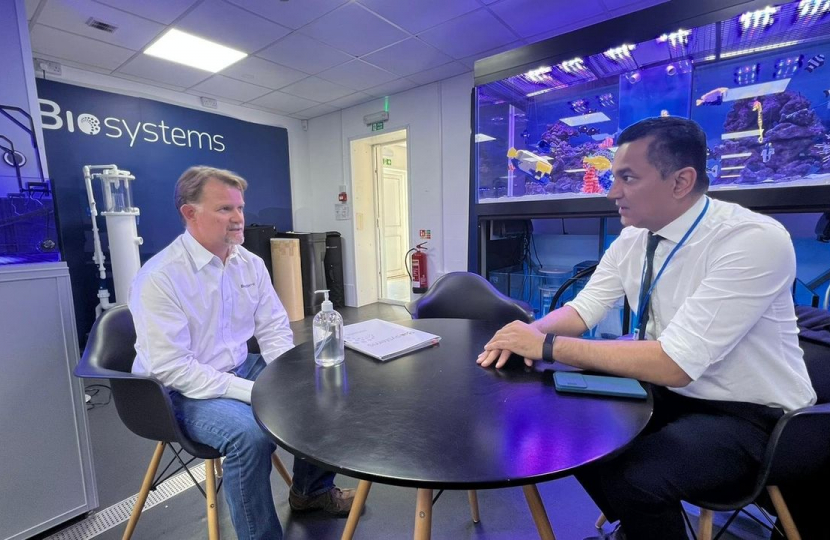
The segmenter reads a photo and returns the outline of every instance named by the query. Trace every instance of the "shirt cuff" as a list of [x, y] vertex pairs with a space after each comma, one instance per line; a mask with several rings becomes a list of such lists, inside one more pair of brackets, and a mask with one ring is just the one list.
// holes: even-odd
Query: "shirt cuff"
[[224, 397], [231, 399], [235, 399], [250, 404], [251, 402], [251, 394], [254, 382], [240, 377], [233, 377], [225, 393]]

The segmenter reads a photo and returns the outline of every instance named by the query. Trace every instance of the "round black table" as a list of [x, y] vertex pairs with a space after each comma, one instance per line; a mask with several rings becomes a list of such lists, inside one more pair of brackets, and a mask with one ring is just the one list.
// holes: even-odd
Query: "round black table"
[[362, 481], [343, 537], [350, 539], [372, 481], [419, 488], [415, 538], [429, 538], [432, 489], [475, 489], [522, 485], [542, 537], [552, 537], [535, 483], [570, 475], [577, 468], [622, 450], [644, 429], [652, 413], [652, 401], [562, 394], [555, 391], [550, 371], [538, 371], [512, 359], [503, 369], [481, 368], [474, 361], [499, 326], [483, 321], [452, 319], [422, 319], [397, 323], [442, 336], [439, 344], [384, 363], [346, 348], [346, 360], [341, 366], [322, 368], [315, 366], [311, 342], [302, 343], [273, 362], [259, 375], [252, 392], [252, 409], [259, 424], [282, 447], [299, 458]]

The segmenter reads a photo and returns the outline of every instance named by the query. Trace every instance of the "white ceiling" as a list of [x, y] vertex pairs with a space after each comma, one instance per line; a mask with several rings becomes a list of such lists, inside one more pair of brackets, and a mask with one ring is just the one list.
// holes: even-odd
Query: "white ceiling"
[[[79, 68], [297, 118], [306, 119], [471, 71], [475, 60], [657, 4], [663, 0], [415, 0], [25, 0], [34, 56]], [[216, 75], [145, 55], [141, 52], [171, 26], [247, 52], [250, 56]], [[118, 27], [114, 34], [95, 29], [85, 24], [90, 17]]]

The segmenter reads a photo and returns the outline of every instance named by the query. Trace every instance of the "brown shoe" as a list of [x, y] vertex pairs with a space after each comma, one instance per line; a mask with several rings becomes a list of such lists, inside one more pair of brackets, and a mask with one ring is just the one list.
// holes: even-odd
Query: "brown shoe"
[[351, 509], [356, 493], [355, 489], [341, 489], [337, 487], [332, 487], [329, 491], [313, 497], [305, 497], [296, 492], [292, 487], [289, 493], [289, 504], [292, 510], [298, 512], [305, 512], [318, 510], [322, 510], [337, 517], [347, 517]]

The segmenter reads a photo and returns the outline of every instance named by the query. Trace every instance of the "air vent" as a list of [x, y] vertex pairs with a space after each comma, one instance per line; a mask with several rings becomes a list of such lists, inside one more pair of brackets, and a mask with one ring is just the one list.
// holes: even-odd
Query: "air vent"
[[91, 27], [95, 29], [101, 30], [110, 33], [114, 33], [118, 27], [104, 22], [91, 17], [86, 21], [86, 25]]

